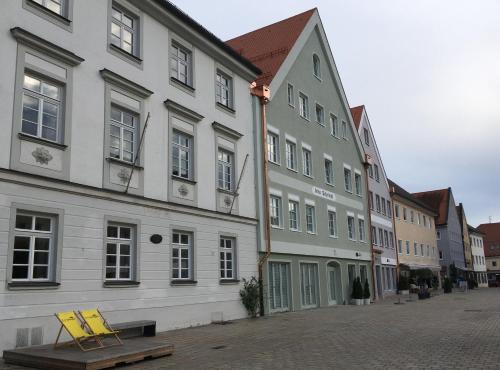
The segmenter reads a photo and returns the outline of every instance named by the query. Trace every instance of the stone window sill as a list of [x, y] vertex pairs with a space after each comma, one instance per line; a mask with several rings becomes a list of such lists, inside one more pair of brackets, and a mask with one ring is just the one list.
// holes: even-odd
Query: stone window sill
[[137, 56], [128, 52], [117, 46], [113, 44], [109, 44], [109, 46], [110, 50], [111, 50], [118, 53], [123, 56], [129, 59], [133, 62], [139, 65], [142, 65], [143, 60]]
[[33, 136], [21, 132], [17, 134], [19, 139], [36, 143], [43, 145], [49, 146], [54, 148], [62, 150], [66, 150], [67, 146], [67, 145], [51, 141], [46, 139], [40, 138]]
[[184, 89], [186, 89], [190, 92], [195, 92], [195, 88], [192, 86], [188, 84], [187, 84], [180, 80], [174, 77], [171, 77], [170, 80], [175, 84]]
[[170, 284], [172, 285], [170, 286], [187, 286], [196, 285], [197, 283], [197, 281], [195, 280], [184, 280], [178, 279], [176, 280], [172, 280]]
[[111, 157], [107, 157], [106, 160], [117, 164], [122, 165], [129, 167], [134, 167], [134, 168], [139, 170], [143, 170], [144, 169], [141, 165], [137, 164], [134, 166], [134, 164], [130, 162], [125, 161]]
[[42, 289], [55, 289], [59, 287], [60, 283], [56, 282], [52, 282], [48, 281], [44, 282], [28, 281], [14, 281], [8, 283], [8, 288], [12, 290], [19, 290]]
[[220, 279], [220, 285], [236, 285], [240, 283], [240, 280], [238, 279]]
[[70, 26], [72, 21], [64, 16], [54, 12], [32, 0], [28, 0], [26, 4], [32, 7], [38, 11], [51, 17], [55, 20], [61, 23], [66, 26]]
[[139, 286], [141, 282], [137, 281], [120, 281], [116, 280], [118, 281], [105, 281], [103, 284], [104, 287], [130, 287]]
[[228, 112], [228, 113], [235, 114], [236, 111], [234, 109], [219, 102], [216, 102], [216, 106]]
[[178, 176], [173, 175], [170, 177], [174, 180], [176, 180], [187, 183], [194, 185], [198, 184], [197, 183], [197, 181], [188, 179]]

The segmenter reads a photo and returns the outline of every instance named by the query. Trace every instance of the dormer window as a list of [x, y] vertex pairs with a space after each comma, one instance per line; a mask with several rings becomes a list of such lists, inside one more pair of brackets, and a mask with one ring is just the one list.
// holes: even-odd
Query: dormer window
[[321, 79], [321, 68], [320, 61], [319, 57], [315, 54], [313, 54], [313, 70], [314, 76], [318, 78], [319, 79]]

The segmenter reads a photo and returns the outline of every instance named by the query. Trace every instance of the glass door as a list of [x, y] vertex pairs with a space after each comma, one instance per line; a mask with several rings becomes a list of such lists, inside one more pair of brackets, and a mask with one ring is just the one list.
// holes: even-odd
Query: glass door
[[289, 265], [288, 263], [270, 262], [269, 267], [269, 283], [270, 297], [270, 307], [271, 311], [289, 311]]
[[314, 307], [318, 306], [318, 268], [317, 264], [305, 263], [300, 264], [301, 276], [301, 300], [302, 306], [306, 308], [310, 307]]

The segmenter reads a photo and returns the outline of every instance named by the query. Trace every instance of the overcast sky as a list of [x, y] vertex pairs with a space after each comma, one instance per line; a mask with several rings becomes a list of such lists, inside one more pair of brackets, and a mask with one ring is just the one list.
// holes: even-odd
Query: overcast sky
[[175, 4], [223, 40], [228, 39], [291, 16], [314, 7], [318, 7], [351, 107], [365, 103], [388, 176], [407, 190], [413, 192], [452, 187], [456, 202], [463, 202], [469, 223], [474, 226], [487, 222], [490, 215], [495, 222], [500, 221], [500, 1], [496, 0], [319, 0], [313, 1], [269, 0], [264, 2], [243, 0], [213, 0], [209, 2], [197, 0], [174, 0]]

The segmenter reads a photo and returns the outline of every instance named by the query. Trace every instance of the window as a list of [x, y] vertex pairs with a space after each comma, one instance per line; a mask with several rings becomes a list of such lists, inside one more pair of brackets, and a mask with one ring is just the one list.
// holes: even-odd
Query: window
[[193, 174], [192, 165], [193, 165], [192, 154], [193, 138], [188, 135], [176, 130], [173, 131], [172, 150], [172, 175], [175, 176], [191, 180], [193, 178]]
[[379, 238], [379, 244], [380, 246], [384, 246], [384, 239], [383, 230], [379, 228], [378, 230]]
[[287, 86], [287, 93], [288, 103], [290, 106], [294, 107], [294, 89], [293, 85], [289, 84]]
[[414, 211], [412, 210], [410, 210], [410, 222], [413, 223], [414, 223], [415, 220], [414, 215]]
[[270, 198], [270, 220], [271, 226], [276, 227], [278, 228], [282, 226], [282, 211], [281, 198], [277, 196], [271, 195]]
[[364, 128], [363, 130], [364, 134], [364, 138], [365, 144], [369, 146], [370, 145], [369, 130], [368, 132], [367, 128]]
[[406, 241], [406, 254], [409, 255], [410, 255], [410, 241]]
[[390, 247], [388, 234], [387, 230], [384, 230], [384, 237], [385, 245], [388, 249]]
[[315, 207], [310, 205], [306, 205], [306, 228], [307, 232], [312, 234], [316, 233], [316, 226], [315, 211]]
[[436, 233], [436, 239], [439, 240], [441, 239], [441, 233], [442, 232], [438, 231]]
[[403, 208], [403, 220], [406, 221], [407, 221], [407, 210], [404, 206]]
[[424, 257], [424, 245], [422, 244], [420, 244], [420, 256]]
[[435, 254], [435, 248], [433, 245], [432, 250], [432, 255], [434, 258]]
[[417, 256], [418, 256], [418, 245], [415, 241], [414, 243], [414, 255]]
[[297, 157], [296, 148], [296, 144], [292, 142], [287, 140], [286, 143], [286, 164], [288, 169], [293, 170], [297, 170], [297, 162], [296, 155]]
[[348, 238], [351, 240], [355, 240], [355, 221], [353, 216], [349, 216], [347, 217], [348, 233]]
[[492, 266], [496, 266], [495, 267], [497, 266], [497, 261], [492, 261]]
[[355, 187], [356, 195], [361, 196], [362, 196], [362, 184], [361, 175], [357, 173], [355, 173]]
[[400, 219], [400, 208], [398, 204], [396, 204], [394, 205], [395, 213], [395, 217], [398, 219]]
[[51, 265], [53, 258], [55, 238], [55, 218], [47, 215], [18, 212], [16, 215], [14, 237], [12, 275], [12, 280], [19, 281], [48, 281], [52, 279], [51, 272]]
[[381, 197], [381, 211], [383, 215], [386, 215], [386, 202], [385, 198]]
[[392, 206], [390, 201], [388, 199], [387, 202], [387, 216], [390, 218], [392, 218]]
[[303, 159], [303, 174], [307, 176], [312, 177], [312, 155], [310, 150], [304, 148], [302, 149]]
[[373, 192], [369, 191], [369, 205], [371, 210], [374, 210], [374, 205]]
[[273, 163], [278, 164], [279, 164], [280, 159], [279, 148], [279, 136], [276, 134], [269, 132], [267, 134], [268, 156], [268, 160]]
[[338, 137], [339, 134], [338, 121], [337, 117], [332, 114], [330, 114], [331, 136]]
[[377, 193], [376, 198], [376, 210], [379, 214], [381, 212], [381, 208], [380, 197]]
[[365, 232], [365, 221], [362, 219], [358, 219], [359, 235], [359, 240], [363, 242], [366, 241]]
[[420, 225], [421, 223], [421, 215], [418, 211], [417, 213], [417, 224]]
[[398, 240], [398, 250], [399, 254], [402, 254], [402, 240]]
[[327, 184], [333, 185], [334, 179], [333, 168], [333, 164], [331, 160], [327, 159], [325, 159], [325, 180]]
[[347, 123], [344, 121], [342, 121], [342, 137], [345, 139], [347, 139]]
[[25, 74], [23, 84], [23, 102], [22, 125], [22, 132], [26, 134], [56, 142], [61, 141], [61, 137], [62, 107], [62, 88], [51, 82], [45, 81], [42, 79]]
[[368, 174], [370, 178], [373, 178], [373, 167], [370, 163], [368, 166]]
[[64, 8], [66, 4], [65, 5], [65, 0], [31, 0], [41, 5], [51, 11], [62, 16], [65, 16], [65, 12]]
[[172, 43], [171, 50], [171, 77], [172, 77], [186, 85], [192, 86], [192, 55], [191, 51], [183, 47], [176, 43]]
[[193, 246], [192, 238], [192, 234], [190, 233], [179, 231], [174, 231], [172, 237], [172, 279], [177, 280], [192, 280], [193, 278], [192, 272], [193, 260], [193, 254], [192, 250]]
[[375, 179], [378, 183], [380, 180], [379, 168], [377, 164], [374, 164], [374, 169]]
[[375, 227], [373, 226], [372, 225], [371, 230], [372, 241], [374, 245], [378, 245], [377, 235], [377, 231]]
[[351, 170], [345, 167], [344, 168], [344, 182], [345, 190], [352, 193], [352, 177]]
[[430, 255], [430, 247], [428, 244], [426, 247], [426, 254], [428, 258]]
[[220, 239], [220, 279], [236, 279], [235, 268], [235, 247], [236, 241], [234, 238], [222, 237]]
[[321, 69], [320, 60], [318, 56], [319, 55], [313, 54], [313, 70], [314, 76], [320, 79], [321, 79]]
[[394, 236], [392, 232], [389, 232], [389, 244], [390, 248], [394, 249]]
[[232, 78], [225, 74], [217, 70], [216, 75], [216, 102], [224, 106], [232, 109], [233, 105], [233, 85]]
[[135, 249], [134, 232], [135, 234], [133, 227], [125, 225], [110, 223], [107, 226], [106, 249], [106, 280], [132, 280], [133, 258], [133, 253]]
[[309, 108], [308, 97], [305, 95], [301, 93], [299, 93], [299, 112], [300, 116], [308, 120], [309, 118]]
[[138, 116], [116, 106], [112, 106], [111, 109], [110, 136], [110, 157], [132, 163], [134, 162], [136, 153], [136, 147], [138, 124]]
[[290, 230], [294, 231], [298, 231], [300, 226], [300, 220], [299, 203], [296, 201], [289, 200], [289, 226]]
[[233, 185], [234, 179], [234, 154], [228, 151], [219, 148], [218, 153], [218, 187], [223, 190], [232, 191], [234, 187]]
[[439, 251], [439, 259], [442, 260], [443, 259], [443, 255], [442, 251]]
[[330, 211], [329, 209], [328, 214], [328, 223], [329, 235], [332, 237], [336, 237], [338, 236], [337, 231], [337, 216], [335, 211]]
[[324, 109], [321, 105], [317, 104], [316, 105], [315, 109], [316, 117], [316, 122], [322, 125], [324, 125]]
[[138, 19], [130, 14], [114, 6], [112, 8], [111, 31], [111, 44], [130, 54], [137, 56], [138, 54], [138, 39], [137, 35], [138, 31]]

